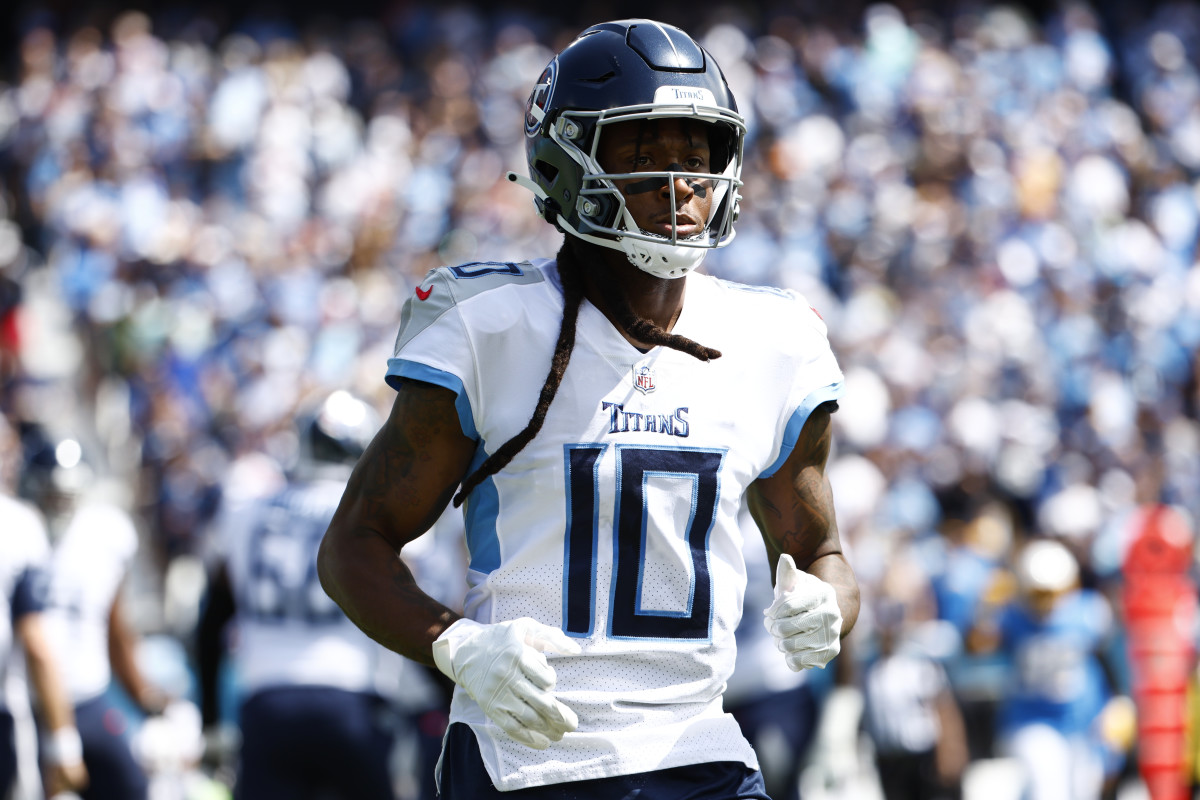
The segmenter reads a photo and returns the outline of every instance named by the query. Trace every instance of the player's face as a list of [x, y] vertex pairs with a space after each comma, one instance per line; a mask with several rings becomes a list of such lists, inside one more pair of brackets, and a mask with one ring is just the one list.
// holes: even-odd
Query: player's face
[[[693, 120], [668, 118], [656, 120], [638, 120], [612, 124], [604, 129], [597, 156], [602, 167], [609, 173], [653, 172], [706, 173], [713, 171], [706, 125]], [[614, 181], [625, 198], [627, 207], [640, 228], [649, 233], [670, 237], [674, 230], [680, 239], [703, 233], [708, 221], [714, 194], [713, 181], [692, 179], [680, 174], [670, 183], [663, 177], [636, 178]], [[671, 201], [672, 182], [674, 187], [674, 207]]]

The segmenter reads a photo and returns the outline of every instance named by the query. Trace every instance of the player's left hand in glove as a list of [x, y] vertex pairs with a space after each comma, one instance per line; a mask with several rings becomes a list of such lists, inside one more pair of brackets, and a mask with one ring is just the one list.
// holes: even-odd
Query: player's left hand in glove
[[842, 617], [833, 585], [798, 569], [790, 555], [784, 553], [778, 561], [773, 603], [764, 612], [764, 624], [775, 640], [777, 648], [783, 653], [790, 669], [797, 672], [812, 667], [824, 668], [840, 651], [840, 637]]
[[578, 727], [577, 715], [552, 695], [557, 678], [543, 652], [568, 655], [581, 653], [581, 647], [560, 630], [527, 618], [491, 624], [485, 624], [463, 618], [448, 627], [433, 644], [433, 656], [437, 667], [465, 690], [480, 706], [487, 716], [516, 741], [536, 749], [544, 749]]

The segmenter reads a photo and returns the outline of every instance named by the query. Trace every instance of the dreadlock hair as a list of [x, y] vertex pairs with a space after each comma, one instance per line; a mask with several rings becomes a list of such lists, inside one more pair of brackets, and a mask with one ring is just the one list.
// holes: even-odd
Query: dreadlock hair
[[[579, 249], [586, 246], [568, 234], [556, 256], [564, 295], [563, 315], [551, 365], [532, 415], [525, 428], [508, 440], [464, 480], [453, 500], [454, 507], [460, 507], [465, 499], [479, 484], [505, 467], [540, 431], [551, 403], [560, 387], [575, 344], [578, 315], [584, 296], [584, 272], [596, 268], [592, 259]], [[639, 341], [680, 351], [706, 362], [721, 357], [721, 353], [685, 337], [667, 332], [654, 323], [639, 316], [634, 312], [623, 292], [609, 280], [595, 281], [622, 328]]]

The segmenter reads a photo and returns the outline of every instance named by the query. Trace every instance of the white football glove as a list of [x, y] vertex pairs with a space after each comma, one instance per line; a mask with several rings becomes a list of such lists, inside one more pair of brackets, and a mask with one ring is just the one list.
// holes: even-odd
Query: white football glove
[[490, 625], [463, 618], [448, 627], [433, 644], [433, 656], [437, 667], [466, 691], [480, 706], [487, 716], [516, 741], [536, 749], [544, 749], [578, 727], [577, 715], [551, 695], [557, 678], [542, 652], [570, 655], [581, 653], [580, 646], [560, 630], [526, 617]]
[[810, 667], [824, 668], [840, 651], [840, 637], [842, 617], [833, 586], [826, 582], [797, 568], [791, 556], [783, 553], [778, 561], [773, 603], [764, 612], [764, 624], [774, 638], [790, 669], [797, 672]]

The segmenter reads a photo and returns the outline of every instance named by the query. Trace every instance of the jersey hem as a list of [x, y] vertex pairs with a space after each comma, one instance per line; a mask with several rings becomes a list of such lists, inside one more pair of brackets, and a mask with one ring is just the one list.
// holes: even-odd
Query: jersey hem
[[[724, 726], [732, 734], [737, 724], [728, 714], [708, 720], [715, 724], [713, 730], [694, 734], [687, 740], [680, 740], [664, 757], [644, 760], [631, 757], [607, 757], [600, 763], [554, 761], [554, 746], [544, 752], [546, 760], [527, 766], [514, 765], [502, 775], [498, 774], [508, 760], [503, 755], [497, 739], [500, 735], [490, 723], [451, 718], [451, 723], [467, 724], [476, 739], [484, 766], [493, 785], [502, 792], [573, 782], [652, 772], [660, 770], [714, 762], [736, 762], [755, 770], [760, 769], [756, 754], [738, 729], [735, 736], [742, 746], [716, 750], [711, 747], [711, 738], [718, 733], [716, 728]], [[631, 752], [643, 752], [636, 748]]]

